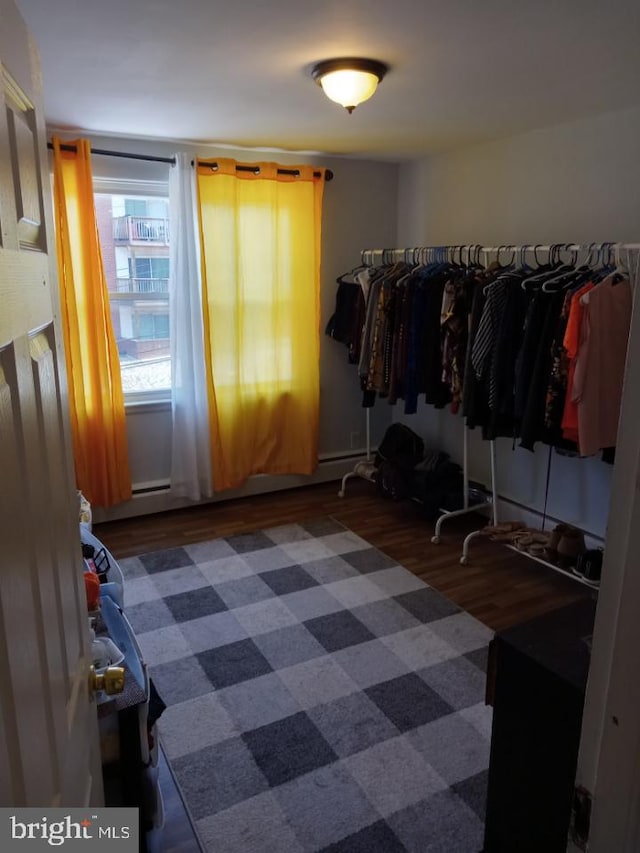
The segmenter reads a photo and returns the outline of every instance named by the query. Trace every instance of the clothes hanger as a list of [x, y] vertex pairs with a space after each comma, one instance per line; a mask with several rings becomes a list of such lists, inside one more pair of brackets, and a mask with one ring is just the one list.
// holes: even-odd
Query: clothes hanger
[[460, 267], [455, 260], [455, 256], [456, 252], [459, 247], [455, 245], [444, 246], [443, 259], [444, 270], [448, 269], [452, 272], [459, 271]]
[[483, 247], [479, 244], [476, 244], [469, 247], [474, 250], [474, 253], [472, 263], [475, 268], [479, 270], [485, 270], [485, 268], [481, 262], [481, 255]]
[[483, 295], [487, 295], [490, 288], [496, 281], [503, 269], [500, 264], [500, 254], [504, 246], [500, 245], [497, 248], [495, 261], [494, 261], [499, 271], [498, 277], [492, 279], [489, 283], [483, 286]]
[[537, 244], [533, 246], [534, 261], [539, 269], [542, 265], [541, 262], [538, 258], [537, 252], [539, 248], [540, 250], [541, 248], [541, 244]]
[[587, 248], [587, 255], [582, 264], [576, 267], [576, 272], [587, 275], [591, 279], [595, 277], [596, 273], [595, 267], [600, 258], [600, 250], [598, 244], [592, 241]]
[[566, 251], [571, 253], [570, 260], [554, 271], [552, 276], [542, 283], [541, 290], [545, 293], [551, 293], [558, 292], [573, 283], [576, 283], [576, 276], [581, 272], [576, 269], [578, 250], [571, 247], [576, 244], [567, 243], [565, 244], [558, 244], [558, 252], [557, 257], [561, 261], [561, 252]]
[[597, 267], [594, 271], [594, 279], [596, 284], [601, 282], [613, 272], [615, 268], [612, 261], [612, 256], [611, 249], [614, 244], [611, 242], [603, 242], [597, 247], [596, 252], [597, 253], [596, 260]]
[[[548, 265], [540, 265], [533, 275], [527, 277], [521, 283], [522, 289], [526, 291], [543, 289], [545, 284], [552, 279], [568, 272], [572, 268], [567, 265], [561, 264], [561, 250], [570, 244], [551, 244], [549, 250]], [[535, 255], [537, 261], [537, 251]], [[540, 248], [539, 244], [536, 248]]]
[[614, 286], [624, 280], [628, 279], [628, 271], [622, 263], [620, 254], [621, 244], [617, 243], [612, 247], [613, 251], [615, 266], [612, 275], [612, 284]]
[[520, 270], [525, 269], [526, 265], [526, 257], [527, 245], [523, 244], [519, 248], [518, 267]]
[[505, 266], [505, 269], [510, 270], [508, 269], [513, 269], [516, 256], [516, 249], [514, 245], [507, 244], [504, 248], [512, 253], [511, 257]]
[[[515, 271], [515, 262], [517, 250], [515, 246], [508, 244], [504, 245], [500, 246], [499, 245], [496, 260], [500, 268], [499, 276], [511, 274]], [[506, 263], [500, 264], [500, 254], [503, 248], [507, 252], [511, 252], [511, 257]]]
[[532, 250], [532, 246], [528, 244], [524, 244], [519, 247], [518, 254], [518, 261], [516, 268], [518, 272], [534, 272], [533, 268], [527, 263], [526, 255], [528, 251]]
[[[466, 274], [469, 272], [469, 246], [462, 244], [458, 248], [458, 259], [457, 264], [458, 270]], [[466, 260], [465, 257], [465, 252], [466, 254]]]
[[421, 271], [428, 266], [429, 262], [428, 258], [429, 258], [428, 248], [423, 246], [417, 249], [417, 266]]
[[[600, 258], [600, 253], [597, 243], [593, 242], [587, 248], [587, 256], [581, 265], [576, 265], [574, 281], [569, 283], [570, 288], [578, 289], [588, 282], [592, 282], [599, 281], [603, 273], [594, 269], [595, 263]], [[579, 252], [579, 247], [576, 250], [576, 258]]]
[[506, 269], [506, 266], [503, 266], [500, 261], [500, 258], [502, 250], [509, 248], [505, 245], [500, 245], [497, 247], [496, 254], [495, 263], [500, 270]]
[[473, 247], [469, 244], [461, 248], [461, 262], [463, 249], [466, 250], [466, 259], [464, 262], [464, 264], [468, 273], [472, 273], [474, 264], [473, 263], [472, 251]]
[[455, 265], [454, 260], [455, 246], [450, 245], [442, 247], [442, 265], [445, 270], [449, 269], [450, 271]]
[[[512, 265], [515, 258], [515, 247], [505, 244], [497, 246], [496, 262], [498, 269], [498, 274], [494, 279], [484, 286], [483, 291], [484, 295], [488, 294], [490, 288], [499, 281], [509, 278], [513, 273]], [[508, 250], [513, 250], [512, 256], [508, 264], [502, 265], [500, 263], [500, 255], [503, 249]]]
[[467, 259], [466, 264], [467, 270], [470, 275], [485, 271], [485, 267], [482, 263], [481, 258], [482, 246], [479, 244], [471, 244], [465, 247], [467, 251]]
[[359, 266], [370, 267], [375, 265], [375, 249], [368, 249], [361, 252], [361, 262]]
[[543, 269], [547, 266], [544, 261], [538, 257], [538, 251], [542, 248], [541, 244], [529, 245], [529, 250], [533, 255], [533, 263], [536, 265], [532, 268], [534, 272]]

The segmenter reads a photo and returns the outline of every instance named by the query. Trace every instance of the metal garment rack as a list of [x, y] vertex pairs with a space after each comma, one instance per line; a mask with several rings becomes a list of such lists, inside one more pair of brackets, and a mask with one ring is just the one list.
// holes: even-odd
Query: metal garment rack
[[[589, 261], [595, 252], [608, 254], [608, 260], [615, 261], [616, 266], [623, 266], [631, 272], [631, 253], [636, 252], [634, 276], [640, 280], [640, 243], [622, 243], [606, 242], [584, 245], [572, 243], [547, 245], [531, 244], [486, 247], [478, 244], [464, 245], [430, 246], [390, 249], [366, 249], [361, 252], [361, 265], [371, 266], [402, 261], [407, 263], [422, 264], [437, 261], [454, 261], [458, 256], [461, 263], [466, 254], [466, 263], [478, 262], [482, 255], [485, 268], [493, 254], [498, 262], [503, 251], [513, 253], [513, 260], [518, 255], [523, 263], [527, 253], [532, 253], [537, 261], [537, 253], [570, 252], [576, 263], [580, 252], [588, 252], [585, 261]], [[437, 520], [431, 542], [436, 545], [440, 542], [442, 525], [449, 519], [461, 516], [491, 506], [493, 526], [498, 524], [498, 507], [496, 451], [494, 439], [489, 442], [491, 477], [490, 495], [483, 501], [469, 505], [468, 427], [465, 420], [463, 435], [463, 508], [452, 511], [443, 510]], [[343, 477], [339, 496], [344, 498], [346, 481], [355, 476], [373, 481], [376, 467], [371, 459], [370, 436], [370, 410], [366, 409], [366, 460], [356, 464], [353, 470]], [[507, 544], [511, 550], [585, 585], [593, 587], [592, 583], [547, 561]], [[479, 529], [468, 533], [463, 542], [460, 562], [463, 566], [468, 563], [470, 546], [474, 539], [483, 535], [483, 530]]]
[[[468, 429], [465, 421], [463, 444], [463, 508], [456, 510], [441, 509], [441, 513], [436, 522], [432, 541], [435, 545], [440, 542], [442, 524], [449, 519], [475, 512], [484, 507], [492, 507], [494, 523], [497, 523], [496, 507], [497, 503], [495, 471], [495, 445], [491, 440], [491, 466], [492, 478], [491, 495], [480, 501], [470, 504], [469, 495], [468, 436]], [[428, 262], [432, 260], [445, 260], [453, 247], [421, 247], [405, 249], [369, 249], [361, 251], [361, 265], [372, 266], [399, 261], [412, 262]], [[351, 477], [358, 477], [373, 482], [375, 478], [375, 464], [371, 457], [370, 432], [370, 409], [366, 408], [366, 459], [355, 464], [353, 471], [344, 474], [338, 496], [345, 497], [346, 484]], [[477, 260], [481, 246], [456, 247], [456, 249], [469, 249], [468, 262], [474, 256]], [[468, 544], [465, 540], [467, 549], [460, 561], [468, 562]]]
[[371, 450], [370, 427], [370, 409], [366, 408], [366, 455], [365, 460], [361, 460], [356, 463], [352, 471], [345, 474], [342, 479], [340, 489], [337, 495], [342, 499], [345, 495], [346, 483], [350, 478], [357, 477], [373, 482], [375, 479], [375, 464], [372, 459]]
[[[469, 502], [468, 444], [468, 428], [465, 420], [463, 435], [463, 508], [451, 511], [443, 510], [436, 521], [433, 535], [430, 540], [434, 544], [439, 544], [441, 540], [441, 529], [444, 522], [450, 519], [471, 513], [485, 507], [491, 507], [493, 524], [498, 525], [497, 501], [498, 503], [496, 480], [496, 457], [494, 440], [490, 441], [491, 493], [484, 500], [471, 504]], [[464, 540], [460, 563], [465, 566], [468, 562], [468, 552], [472, 539], [482, 534], [480, 530], [469, 533]]]
[[[500, 253], [505, 250], [519, 256], [523, 261], [527, 252], [532, 252], [537, 259], [537, 251], [549, 254], [558, 250], [571, 252], [575, 263], [579, 252], [588, 252], [586, 260], [590, 259], [594, 252], [608, 252], [608, 260], [614, 260], [617, 268], [623, 263], [622, 252], [626, 252], [626, 269], [631, 270], [631, 253], [640, 251], [640, 243], [593, 243], [588, 245], [574, 244], [537, 245], [479, 247], [479, 252], [483, 254], [486, 267], [492, 253], [499, 261]], [[594, 584], [577, 575], [541, 558], [523, 551], [508, 543], [503, 543], [509, 549], [589, 587], [593, 588]], [[492, 439], [490, 443], [491, 473], [491, 484], [493, 500], [493, 525], [498, 525], [496, 478], [496, 464], [495, 443]], [[460, 563], [465, 566], [469, 560], [469, 548], [474, 539], [483, 535], [482, 529], [470, 532], [464, 539]], [[635, 258], [636, 276], [638, 275], [639, 254]], [[466, 451], [466, 424], [465, 426], [465, 453]]]

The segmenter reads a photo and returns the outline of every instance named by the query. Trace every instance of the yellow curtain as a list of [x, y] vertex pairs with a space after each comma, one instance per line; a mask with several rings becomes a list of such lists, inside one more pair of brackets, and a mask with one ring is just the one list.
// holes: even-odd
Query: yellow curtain
[[54, 196], [57, 254], [60, 284], [61, 312], [65, 349], [74, 455], [77, 485], [94, 505], [107, 507], [131, 498], [131, 478], [129, 468], [124, 405], [118, 352], [112, 327], [108, 294], [96, 222], [89, 145], [88, 140], [77, 140], [69, 144], [77, 150], [62, 150], [60, 140], [54, 136]]
[[236, 171], [236, 160], [199, 161], [198, 182], [202, 249], [204, 321], [214, 486], [219, 491], [239, 486], [252, 474], [310, 474], [316, 468], [319, 415], [319, 312], [321, 217], [324, 177], [314, 179], [312, 166], [286, 167], [298, 172], [298, 176], [278, 174], [277, 163], [250, 164], [255, 172]]

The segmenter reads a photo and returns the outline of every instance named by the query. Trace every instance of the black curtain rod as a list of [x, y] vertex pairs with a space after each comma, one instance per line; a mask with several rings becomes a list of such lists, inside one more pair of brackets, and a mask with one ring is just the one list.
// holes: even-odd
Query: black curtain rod
[[[175, 158], [166, 157], [151, 155], [131, 153], [92, 148], [90, 153], [94, 154], [117, 157], [152, 162], [160, 162], [175, 165]], [[238, 164], [235, 171], [249, 172], [258, 173], [260, 168], [247, 165]], [[299, 175], [299, 171], [295, 169], [288, 169], [282, 168], [277, 170], [278, 174], [294, 175], [295, 176]], [[61, 150], [70, 151], [77, 151], [76, 146], [64, 143], [60, 145]], [[325, 181], [331, 181], [335, 175], [330, 169], [325, 170]], [[319, 171], [314, 171], [314, 177], [321, 177], [322, 173]], [[53, 144], [48, 141], [47, 146], [48, 150], [53, 150]], [[205, 164], [214, 166], [218, 164]]]
[[[235, 168], [238, 171], [259, 174], [260, 170], [258, 165], [249, 165], [237, 164]], [[278, 174], [297, 176], [300, 174], [299, 169], [292, 169], [280, 168], [276, 170]], [[198, 160], [196, 164], [210, 167], [217, 170], [218, 164], [215, 162], [206, 162]], [[325, 181], [331, 181], [335, 174], [329, 169], [324, 169]], [[317, 178], [322, 177], [322, 171], [314, 171], [313, 176]], [[191, 164], [194, 165], [194, 160]]]
[[[138, 154], [93, 148], [92, 147], [91, 152], [93, 154], [110, 156], [152, 162], [160, 162], [175, 165], [175, 158], [164, 157], [160, 156], [142, 154]], [[67, 144], [61, 144], [60, 149], [66, 151], [77, 151], [76, 145]], [[53, 144], [48, 141], [47, 146], [48, 150], [53, 150]]]

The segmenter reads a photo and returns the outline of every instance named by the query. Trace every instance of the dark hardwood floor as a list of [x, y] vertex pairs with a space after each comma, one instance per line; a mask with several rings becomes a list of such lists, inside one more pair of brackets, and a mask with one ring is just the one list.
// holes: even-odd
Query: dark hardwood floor
[[[329, 515], [383, 551], [494, 630], [506, 628], [593, 593], [574, 581], [486, 539], [475, 540], [471, 547], [469, 565], [461, 566], [459, 560], [464, 534], [486, 524], [486, 517], [472, 515], [445, 522], [439, 545], [431, 544], [434, 523], [424, 518], [419, 505], [409, 501], [394, 503], [379, 496], [371, 483], [355, 478], [348, 481], [345, 498], [338, 498], [338, 482], [201, 506], [149, 516], [95, 525], [94, 531], [117, 559], [147, 552]], [[162, 844], [166, 853], [195, 853], [199, 846], [167, 762], [161, 761], [160, 777], [166, 817]]]
[[329, 515], [386, 553], [491, 628], [498, 630], [514, 625], [592, 593], [588, 588], [500, 545], [484, 539], [477, 539], [471, 545], [469, 565], [463, 566], [458, 562], [465, 533], [487, 523], [484, 517], [473, 515], [445, 521], [440, 544], [432, 545], [433, 522], [425, 519], [418, 504], [409, 501], [393, 502], [380, 497], [373, 484], [357, 478], [348, 480], [345, 498], [337, 497], [338, 483], [330, 483], [206, 505], [153, 515], [95, 525], [95, 532], [117, 559], [147, 552]]

